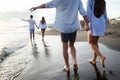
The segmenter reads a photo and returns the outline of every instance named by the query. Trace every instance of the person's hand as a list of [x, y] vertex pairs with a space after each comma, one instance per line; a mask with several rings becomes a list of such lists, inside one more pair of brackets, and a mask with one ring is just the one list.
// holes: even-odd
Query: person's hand
[[90, 29], [88, 25], [86, 25], [85, 28], [86, 31], [89, 31]]
[[35, 11], [37, 8], [38, 7], [33, 7], [29, 10], [31, 11]]
[[87, 30], [85, 31], [89, 31], [90, 30], [89, 27], [84, 28]]

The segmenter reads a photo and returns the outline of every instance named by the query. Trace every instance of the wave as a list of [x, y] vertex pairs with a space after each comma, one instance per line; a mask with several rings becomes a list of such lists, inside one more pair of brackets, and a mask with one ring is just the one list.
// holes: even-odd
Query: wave
[[4, 47], [2, 50], [0, 57], [0, 62], [1, 62], [8, 56], [18, 50], [26, 46], [24, 43], [23, 45], [14, 47]]

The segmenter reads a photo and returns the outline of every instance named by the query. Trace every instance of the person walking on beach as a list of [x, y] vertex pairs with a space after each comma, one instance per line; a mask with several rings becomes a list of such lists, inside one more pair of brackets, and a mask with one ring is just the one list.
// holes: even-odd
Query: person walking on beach
[[87, 9], [87, 14], [90, 25], [90, 31], [88, 31], [88, 41], [90, 46], [94, 53], [93, 54], [93, 59], [89, 61], [91, 62], [89, 63], [95, 64], [96, 62], [96, 60], [97, 56], [98, 56], [103, 67], [105, 67], [105, 66], [104, 62], [105, 58], [102, 54], [99, 49], [98, 43], [99, 37], [104, 36], [104, 32], [106, 31], [107, 19], [106, 8], [106, 4], [105, 0], [88, 0]]
[[65, 62], [65, 66], [64, 66], [63, 70], [67, 72], [71, 72], [70, 71], [69, 61], [68, 48], [70, 48], [71, 55], [73, 60], [73, 69], [75, 74], [77, 73], [78, 69], [78, 67], [76, 57], [76, 50], [74, 45], [76, 38], [77, 29], [80, 29], [81, 25], [80, 27], [80, 23], [78, 19], [78, 10], [79, 12], [83, 17], [86, 23], [86, 26], [85, 27], [88, 32], [89, 29], [87, 17], [86, 11], [84, 10], [81, 0], [53, 0], [44, 4], [42, 4], [36, 7], [33, 7], [29, 10], [32, 11], [33, 11], [37, 9], [50, 8], [56, 8], [56, 15], [55, 19], [54, 28], [60, 32], [61, 34], [62, 47], [63, 51], [63, 57]]
[[26, 21], [29, 23], [29, 28], [30, 34], [30, 38], [32, 46], [33, 46], [33, 42], [31, 41], [34, 41], [35, 33], [34, 34], [35, 29], [35, 25], [39, 30], [39, 28], [36, 23], [37, 22], [33, 19], [33, 15], [30, 15], [30, 19], [26, 20], [25, 19], [21, 19], [21, 20]]
[[41, 28], [42, 40], [43, 42], [44, 40], [45, 30], [47, 26], [46, 23], [45, 18], [43, 16], [39, 24], [39, 28]]

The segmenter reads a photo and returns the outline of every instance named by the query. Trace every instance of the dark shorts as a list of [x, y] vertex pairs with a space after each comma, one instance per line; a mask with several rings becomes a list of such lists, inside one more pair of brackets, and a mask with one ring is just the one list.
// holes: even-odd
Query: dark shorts
[[30, 34], [34, 34], [35, 29], [34, 31], [34, 29], [30, 29]]
[[76, 38], [76, 32], [78, 31], [76, 31], [72, 33], [61, 33], [61, 41], [64, 42], [69, 42], [67, 41], [71, 42], [75, 42]]
[[41, 29], [41, 31], [45, 31], [45, 29]]

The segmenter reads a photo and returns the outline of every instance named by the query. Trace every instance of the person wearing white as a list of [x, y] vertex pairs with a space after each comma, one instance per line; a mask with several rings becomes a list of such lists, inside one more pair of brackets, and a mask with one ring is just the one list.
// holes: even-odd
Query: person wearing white
[[39, 28], [41, 29], [42, 39], [43, 41], [44, 39], [45, 32], [46, 26], [47, 28], [46, 22], [44, 17], [43, 16], [39, 24]]
[[35, 20], [33, 20], [33, 15], [30, 15], [30, 19], [27, 20], [23, 19], [20, 20], [26, 21], [30, 24], [29, 25], [30, 37], [31, 43], [33, 39], [34, 40], [35, 35], [34, 30], [35, 32], [35, 26], [39, 29], [37, 25]]

